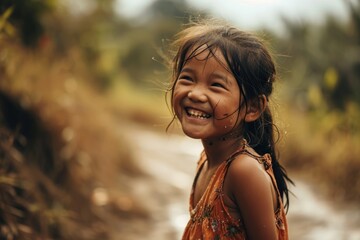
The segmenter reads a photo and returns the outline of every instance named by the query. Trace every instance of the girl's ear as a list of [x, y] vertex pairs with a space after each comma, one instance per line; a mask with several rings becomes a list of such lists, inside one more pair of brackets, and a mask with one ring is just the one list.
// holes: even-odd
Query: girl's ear
[[245, 122], [252, 122], [258, 119], [261, 115], [265, 109], [267, 105], [267, 100], [266, 96], [262, 94], [263, 95], [259, 95], [258, 98], [255, 98], [249, 101], [249, 105], [248, 105], [246, 114], [245, 118]]

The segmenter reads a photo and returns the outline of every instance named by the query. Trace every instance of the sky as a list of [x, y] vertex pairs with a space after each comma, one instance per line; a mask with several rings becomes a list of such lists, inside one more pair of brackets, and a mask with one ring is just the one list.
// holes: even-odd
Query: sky
[[[240, 26], [246, 30], [254, 30], [265, 27], [280, 32], [284, 30], [280, 16], [284, 16], [294, 22], [309, 22], [317, 24], [322, 22], [327, 14], [331, 14], [340, 20], [346, 20], [347, 16], [346, 5], [343, 3], [347, 1], [356, 2], [356, 0], [185, 0], [188, 4], [199, 10], [207, 10], [213, 16], [223, 18]], [[139, 16], [154, 0], [117, 0], [117, 12], [127, 17]]]

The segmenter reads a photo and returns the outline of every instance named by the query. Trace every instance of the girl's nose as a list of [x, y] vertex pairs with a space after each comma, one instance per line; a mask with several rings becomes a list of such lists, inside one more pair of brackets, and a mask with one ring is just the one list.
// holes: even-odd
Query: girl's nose
[[204, 92], [197, 89], [193, 89], [192, 91], [189, 91], [188, 96], [189, 99], [195, 102], [205, 102], [207, 101], [207, 97], [204, 93]]

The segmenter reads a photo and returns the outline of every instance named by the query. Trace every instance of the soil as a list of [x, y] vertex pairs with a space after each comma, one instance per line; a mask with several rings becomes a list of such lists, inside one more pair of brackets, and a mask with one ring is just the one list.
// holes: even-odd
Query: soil
[[[135, 240], [141, 239], [160, 240], [180, 239], [183, 230], [188, 220], [188, 201], [197, 159], [202, 148], [201, 144], [198, 140], [194, 140], [184, 136], [162, 133], [153, 129], [131, 123], [127, 123], [125, 134], [132, 143], [136, 158], [145, 175], [132, 181], [132, 192], [149, 213], [149, 217], [132, 219], [126, 222], [119, 223], [119, 226], [113, 225], [117, 229], [112, 235], [112, 239]], [[340, 207], [330, 200], [317, 195], [310, 183], [303, 179], [295, 179], [296, 186], [290, 190], [295, 194], [291, 196], [288, 217], [290, 240], [316, 240], [320, 239], [333, 240], [345, 239], [352, 240], [360, 239], [360, 211], [358, 206]]]

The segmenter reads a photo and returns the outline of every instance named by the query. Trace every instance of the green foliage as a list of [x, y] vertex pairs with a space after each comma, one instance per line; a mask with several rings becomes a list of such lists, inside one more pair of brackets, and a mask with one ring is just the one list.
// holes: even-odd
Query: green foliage
[[308, 178], [315, 179], [319, 185], [326, 186], [325, 191], [335, 199], [356, 201], [360, 200], [359, 182], [355, 172], [359, 171], [360, 167], [358, 146], [360, 141], [360, 54], [360, 2], [352, 4], [348, 1], [349, 22], [340, 22], [332, 16], [328, 16], [324, 24], [315, 26], [309, 23], [298, 24], [284, 19], [287, 29], [287, 35], [274, 37], [274, 45], [277, 53], [281, 53], [276, 57], [280, 71], [282, 87], [280, 94], [283, 101], [284, 112], [283, 117], [288, 126], [286, 130], [288, 131], [284, 146], [282, 146], [282, 157], [288, 167], [303, 174]]
[[[180, 28], [182, 24], [188, 21], [190, 14], [185, 1], [158, 0], [146, 9], [141, 17], [144, 20], [136, 22], [136, 18], [128, 21], [129, 27], [126, 32], [117, 38], [116, 44], [120, 47], [117, 50], [117, 56], [118, 65], [114, 65], [117, 69], [108, 70], [113, 72], [112, 76], [109, 80], [110, 84], [106, 87], [111, 87], [113, 81], [122, 81], [117, 77], [124, 74], [118, 72], [126, 72], [128, 77], [131, 82], [141, 88], [148, 87], [158, 80], [155, 73], [167, 71], [161, 55], [164, 45]], [[111, 26], [113, 23], [106, 22]]]
[[14, 27], [8, 22], [8, 18], [12, 15], [13, 11], [13, 7], [10, 7], [4, 11], [0, 17], [0, 33], [3, 32], [9, 35], [10, 36], [14, 35]]
[[10, 23], [14, 24], [18, 30], [20, 34], [23, 44], [29, 47], [33, 47], [37, 46], [39, 38], [42, 36], [44, 30], [41, 18], [45, 12], [49, 12], [51, 10], [55, 0], [40, 1], [38, 0], [2, 0], [0, 3], [0, 14], [6, 13], [7, 10], [11, 8], [13, 11], [9, 19]]
[[351, 15], [350, 22], [344, 24], [339, 22], [331, 16], [328, 16], [326, 23], [320, 26], [313, 26], [307, 23], [301, 24], [297, 24], [286, 21], [288, 35], [284, 38], [280, 38], [276, 44], [278, 52], [285, 53], [288, 57], [283, 57], [278, 59], [280, 67], [290, 72], [283, 73], [283, 78], [288, 81], [286, 90], [288, 99], [293, 102], [300, 103], [302, 108], [312, 111], [316, 111], [320, 108], [324, 108], [330, 111], [335, 110], [346, 111], [347, 105], [352, 102], [360, 105], [360, 83], [358, 80], [360, 77], [360, 73], [359, 69], [360, 65], [359, 45], [360, 39], [360, 28], [352, 26], [358, 26], [360, 15], [359, 5], [351, 5], [349, 2], [349, 15]]

